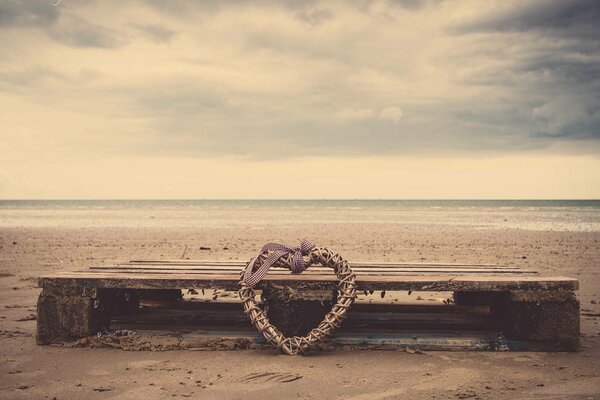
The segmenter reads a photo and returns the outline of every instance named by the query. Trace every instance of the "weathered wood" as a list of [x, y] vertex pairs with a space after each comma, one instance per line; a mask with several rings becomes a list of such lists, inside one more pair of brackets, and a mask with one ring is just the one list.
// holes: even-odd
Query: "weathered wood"
[[[578, 279], [562, 277], [512, 276], [502, 276], [494, 275], [484, 276], [450, 275], [446, 276], [430, 275], [377, 276], [365, 275], [358, 275], [356, 281], [358, 290], [469, 291], [503, 291], [526, 290], [562, 290], [573, 291], [578, 289]], [[56, 285], [74, 285], [91, 289], [96, 288], [164, 289], [199, 288], [220, 288], [226, 290], [237, 290], [240, 274], [189, 274], [171, 273], [167, 274], [145, 273], [129, 273], [117, 274], [110, 272], [72, 272], [40, 277], [38, 282], [41, 287]], [[304, 286], [316, 290], [327, 290], [335, 286], [337, 279], [334, 275], [311, 275], [307, 274], [293, 275], [289, 274], [283, 275], [270, 274], [256, 287], [260, 289], [271, 282], [288, 286]]]
[[[357, 312], [372, 313], [424, 313], [488, 315], [490, 312], [490, 306], [474, 306], [440, 303], [442, 302], [416, 301], [404, 301], [400, 303], [395, 302], [373, 301], [366, 302], [358, 301], [352, 305], [352, 314]], [[141, 300], [144, 307], [155, 309], [170, 309], [195, 310], [203, 312], [212, 311], [226, 311], [235, 310], [241, 312], [240, 304], [237, 297], [231, 300], [227, 299], [220, 299], [216, 301], [185, 299], [176, 301]]]
[[98, 300], [81, 293], [77, 295], [68, 295], [48, 289], [43, 289], [38, 299], [37, 308], [37, 320], [36, 343], [41, 344], [49, 344], [57, 340], [66, 339], [76, 339], [93, 335], [104, 326], [108, 326], [110, 320], [105, 308], [99, 305]]
[[[504, 268], [517, 269], [520, 267], [512, 266], [507, 266], [495, 264], [483, 264], [447, 263], [404, 263], [382, 262], [348, 262], [352, 268], [365, 267], [396, 267], [400, 268], [405, 267], [448, 267], [481, 268]], [[242, 267], [247, 265], [247, 261], [235, 260], [213, 261], [215, 260], [133, 260], [126, 263], [121, 263], [117, 265], [179, 265], [183, 266], [187, 265], [198, 266], [229, 266]]]
[[[478, 340], [450, 339], [429, 340], [424, 346], [439, 349], [465, 349], [471, 347], [487, 350], [514, 349], [547, 349], [576, 350], [579, 345], [579, 306], [573, 294], [578, 288], [578, 280], [565, 277], [542, 277], [534, 271], [490, 264], [427, 264], [355, 263], [357, 290], [454, 292], [455, 305], [427, 304], [375, 304], [357, 303], [339, 334], [347, 339], [329, 342], [346, 345], [405, 347], [409, 345], [405, 336], [396, 336], [386, 331], [404, 329], [435, 331], [442, 329], [476, 330], [497, 329], [493, 339]], [[135, 261], [123, 264], [93, 267], [87, 270], [39, 277], [39, 284], [43, 289], [38, 302], [38, 343], [47, 343], [57, 340], [91, 335], [109, 324], [111, 318], [119, 324], [137, 324], [138, 328], [152, 329], [160, 322], [178, 326], [187, 325], [227, 329], [250, 326], [238, 304], [215, 302], [196, 304], [182, 300], [182, 288], [237, 290], [244, 262], [236, 261], [219, 262], [176, 260], [172, 261]], [[287, 335], [303, 335], [318, 323], [331, 306], [332, 293], [336, 293], [337, 279], [329, 269], [314, 266], [301, 275], [291, 275], [288, 271], [273, 269], [256, 288], [262, 290], [269, 317]], [[506, 333], [506, 339], [497, 339], [500, 330]], [[154, 306], [139, 308], [140, 301]]]
[[544, 293], [519, 292], [515, 293], [507, 293], [499, 307], [498, 313], [503, 321], [503, 331], [508, 339], [533, 341], [541, 343], [551, 343], [557, 348], [568, 351], [578, 351], [580, 344], [580, 326], [579, 303], [573, 292], [554, 292]]
[[[362, 333], [341, 333], [327, 340], [315, 350], [330, 351], [337, 348], [352, 349], [400, 350], [413, 351], [555, 351], [556, 347], [551, 343], [541, 343], [511, 340], [497, 336], [495, 332], [437, 332], [433, 333], [425, 332], [417, 334], [411, 333], [405, 333], [377, 332], [366, 335]], [[252, 330], [218, 330], [208, 331], [203, 329], [196, 331], [185, 331], [174, 338], [170, 331], [156, 330], [149, 332], [138, 331], [138, 335], [125, 337], [110, 335], [92, 339], [92, 346], [99, 348], [123, 349], [132, 351], [139, 350], [164, 351], [169, 350], [221, 350], [266, 349], [271, 348], [265, 342], [264, 338]]]
[[[362, 331], [368, 334], [378, 330], [417, 329], [439, 330], [444, 328], [453, 329], [491, 329], [499, 326], [490, 316], [489, 307], [468, 307], [444, 304], [440, 305], [368, 304], [354, 304], [351, 312], [338, 333]], [[168, 302], [151, 301], [145, 302], [142, 310], [138, 313], [112, 318], [116, 326], [126, 325], [135, 330], [158, 328], [168, 326], [175, 330], [191, 329], [195, 326], [205, 328], [219, 326], [231, 328], [236, 327], [250, 327], [250, 322], [239, 305], [231, 302], [174, 301]], [[296, 301], [298, 294], [275, 292], [273, 300], [269, 306], [268, 313], [270, 319], [277, 322], [279, 328], [284, 329], [290, 334], [309, 330], [320, 321], [311, 312], [321, 313], [324, 315], [329, 309], [316, 298], [314, 302]], [[332, 294], [328, 293], [319, 296], [323, 301], [332, 302]], [[302, 314], [308, 308], [308, 318]]]
[[[415, 273], [424, 274], [509, 274], [515, 275], [526, 274], [537, 274], [537, 272], [530, 270], [511, 269], [471, 268], [381, 268], [373, 267], [371, 268], [357, 268], [352, 270], [357, 274], [380, 275], [392, 275], [405, 274], [414, 275]], [[215, 274], [234, 273], [238, 274], [243, 268], [214, 266], [169, 266], [151, 265], [147, 266], [137, 265], [116, 265], [114, 266], [98, 266], [90, 267], [91, 271], [122, 273], [192, 273]], [[331, 269], [319, 267], [312, 267], [303, 272], [303, 276], [314, 274], [320, 274], [331, 275]], [[289, 274], [289, 270], [274, 268], [268, 274]]]
[[76, 285], [54, 285], [43, 289], [38, 299], [37, 308], [37, 322], [36, 343], [41, 344], [49, 344], [56, 340], [65, 340], [76, 339], [95, 334], [99, 331], [110, 327], [111, 317], [128, 314], [135, 312], [139, 309], [139, 294], [137, 290], [119, 289], [92, 289]]
[[[518, 270], [522, 267], [514, 266], [497, 265], [459, 264], [408, 264], [386, 263], [349, 263], [353, 269], [371, 269], [375, 268], [394, 269], [414, 268], [419, 269], [425, 269], [429, 268], [436, 269], [489, 269], [496, 270], [501, 269]], [[246, 265], [246, 262], [234, 261], [229, 262], [137, 262], [131, 262], [94, 266], [98, 268], [111, 268], [117, 266], [134, 268], [137, 267], [141, 268], [148, 267], [175, 268], [190, 268], [203, 267], [214, 268], [218, 267], [228, 269], [242, 270]], [[317, 264], [309, 266], [309, 269], [322, 268], [326, 268]]]

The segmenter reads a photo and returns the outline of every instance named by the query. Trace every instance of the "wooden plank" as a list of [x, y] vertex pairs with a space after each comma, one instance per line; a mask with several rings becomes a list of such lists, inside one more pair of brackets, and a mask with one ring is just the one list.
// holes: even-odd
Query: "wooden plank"
[[[563, 277], [511, 276], [497, 276], [407, 275], [379, 276], [357, 275], [356, 280], [358, 290], [393, 290], [438, 291], [487, 291], [536, 290], [566, 290], [573, 291], [578, 289], [578, 279]], [[92, 288], [170, 289], [178, 289], [190, 287], [205, 288], [222, 288], [228, 290], [237, 290], [239, 275], [233, 274], [191, 274], [171, 273], [167, 274], [145, 273], [125, 273], [121, 274], [94, 272], [74, 272], [39, 277], [39, 283], [41, 287], [56, 285], [86, 286]], [[338, 283], [335, 275], [312, 275], [308, 274], [296, 275], [274, 275], [268, 275], [257, 287], [262, 287], [267, 283], [276, 283], [290, 286], [329, 290]]]
[[[400, 303], [393, 303], [381, 301], [357, 301], [352, 306], [352, 312], [391, 313], [425, 313], [448, 314], [463, 314], [468, 313], [480, 315], [488, 315], [490, 312], [490, 306], [470, 306], [413, 300]], [[241, 306], [236, 294], [236, 298], [232, 301], [226, 298], [215, 301], [209, 301], [197, 299], [184, 299], [176, 301], [152, 300], [142, 300], [141, 303], [146, 307], [154, 309], [176, 309], [200, 311], [204, 312], [205, 310], [218, 311], [241, 310]]]
[[[460, 333], [451, 331], [431, 333], [419, 331], [415, 332], [383, 333], [364, 333], [354, 332], [340, 333], [326, 340], [327, 348], [337, 347], [364, 348], [390, 350], [449, 351], [557, 351], [556, 346], [551, 343], [541, 343], [510, 340], [497, 336], [497, 332], [491, 331]], [[200, 350], [232, 350], [236, 348], [233, 344], [242, 340], [259, 345], [266, 345], [265, 338], [250, 329], [233, 331], [229, 330], [211, 330], [197, 329], [184, 332], [178, 334], [179, 344], [168, 348], [175, 349]], [[161, 339], [167, 337], [173, 332], [168, 330], [154, 329], [137, 331], [146, 341], [160, 343]], [[110, 348], [119, 348], [119, 342], [111, 341]], [[226, 342], [222, 347], [218, 346], [219, 340]], [[101, 343], [97, 343], [97, 347], [101, 347]]]
[[[477, 273], [484, 274], [537, 274], [538, 272], [530, 270], [510, 270], [502, 269], [498, 270], [486, 269], [461, 269], [455, 268], [451, 269], [427, 268], [429, 269], [411, 268], [396, 269], [378, 268], [354, 268], [353, 271], [358, 274], [375, 274], [373, 275], [396, 274], [431, 273], [442, 274], [473, 274]], [[239, 274], [243, 268], [227, 267], [216, 267], [212, 266], [200, 267], [190, 267], [182, 268], [176, 267], [140, 266], [132, 268], [128, 266], [117, 265], [115, 266], [93, 266], [88, 269], [92, 270], [113, 271], [117, 272], [124, 271], [134, 273], [138, 272], [175, 273], [232, 273]], [[312, 268], [312, 267], [303, 272], [303, 274], [332, 274], [331, 268]], [[291, 273], [288, 269], [274, 268], [269, 271], [270, 274], [276, 273], [287, 274]]]
[[[478, 309], [471, 308], [467, 309], [460, 306], [446, 305], [434, 305], [430, 306], [416, 305], [381, 304], [377, 305], [365, 303], [357, 303], [352, 306], [352, 311], [344, 323], [344, 327], [353, 326], [366, 326], [372, 323], [387, 323], [402, 326], [399, 322], [418, 321], [426, 322], [435, 324], [443, 320], [445, 325], [452, 324], [459, 325], [480, 323], [484, 326], [490, 327], [491, 320], [488, 306], [485, 312], [478, 312], [482, 307]], [[137, 321], [160, 321], [172, 318], [182, 318], [193, 319], [195, 324], [204, 318], [220, 321], [226, 325], [228, 321], [232, 322], [239, 319], [245, 324], [249, 323], [247, 316], [243, 313], [243, 309], [239, 303], [230, 303], [225, 306], [217, 307], [218, 302], [196, 302], [195, 307], [188, 304], [174, 304], [184, 302], [170, 302], [169, 305], [154, 306], [146, 304], [143, 310], [138, 313], [121, 317], [121, 320]]]
[[[384, 268], [352, 268], [355, 273], [369, 273], [376, 272], [388, 274], [398, 274], [419, 272], [426, 273], [453, 273], [457, 274], [464, 273], [471, 273], [492, 274], [496, 273], [503, 274], [519, 274], [526, 273], [531, 274], [539, 272], [532, 270], [511, 270], [501, 269], [497, 270], [489, 269], [446, 269], [430, 268], [426, 269], [416, 268], [390, 269]], [[132, 268], [125, 266], [114, 266], [110, 267], [90, 267], [89, 270], [117, 271], [120, 270], [133, 272], [142, 271], [164, 271], [179, 272], [183, 273], [188, 272], [200, 272], [198, 271], [229, 273], [240, 273], [244, 268], [199, 267], [185, 268], [161, 267], [140, 267]], [[302, 272], [306, 274], [311, 273], [332, 273], [332, 268], [310, 268]], [[289, 269], [279, 268], [272, 268], [269, 272], [277, 272], [290, 273]]]
[[[234, 270], [241, 270], [245, 268], [247, 264], [231, 265], [212, 264], [196, 265], [160, 264], [139, 264], [119, 263], [121, 264], [92, 266], [91, 268], [102, 268], [106, 269], [117, 268], [125, 268], [134, 269], [139, 268], [143, 269], [145, 268], [170, 269], [176, 270], [197, 269], [211, 269]], [[412, 270], [416, 269], [421, 270], [479, 270], [486, 271], [507, 270], [518, 271], [523, 269], [516, 267], [485, 267], [463, 266], [420, 266], [416, 265], [404, 266], [380, 266], [376, 265], [364, 266], [350, 266], [355, 270], [370, 270], [374, 269], [378, 270], [395, 271]], [[306, 270], [330, 269], [320, 265], [313, 265]]]
[[[344, 329], [364, 330], [366, 335], [374, 330], [389, 331], [400, 329], [428, 329], [432, 330], [443, 329], [472, 330], [481, 329], [485, 327], [500, 329], [500, 324], [488, 318], [465, 314], [449, 315], [445, 318], [440, 318], [434, 315], [413, 313], [399, 316], [395, 318], [372, 316], [368, 317], [359, 313], [352, 313], [344, 323]], [[140, 317], [133, 321], [126, 322], [122, 319], [114, 319], [116, 326], [131, 325], [135, 324], [134, 330], [147, 329], [162, 326], [169, 326], [176, 331], [180, 325], [193, 326], [201, 326], [205, 329], [209, 326], [215, 326], [231, 328], [236, 327], [247, 327], [251, 325], [247, 317], [243, 314], [227, 316], [221, 314], [203, 313], [195, 316], [181, 315], [167, 315], [158, 321], [148, 315], [147, 318]]]
[[[418, 335], [411, 333], [376, 333], [372, 334], [349, 334], [336, 336], [330, 339], [330, 342], [340, 345], [368, 347], [375, 347], [379, 349], [409, 349], [425, 351], [505, 351], [514, 350], [521, 351], [529, 349], [531, 345], [525, 342], [513, 341], [488, 335], [466, 334], [453, 336], [446, 334], [439, 334], [425, 333]], [[536, 346], [535, 350], [540, 349]]]
[[[522, 268], [515, 266], [484, 266], [462, 265], [412, 265], [386, 265], [368, 264], [364, 265], [360, 264], [349, 264], [354, 269], [370, 269], [374, 268], [390, 270], [417, 269], [461, 269], [506, 270], [518, 270]], [[108, 268], [118, 266], [132, 268], [148, 268], [148, 267], [181, 269], [192, 268], [202, 268], [204, 267], [230, 269], [244, 269], [247, 263], [226, 264], [216, 263], [189, 264], [165, 263], [119, 263], [111, 265], [102, 265], [98, 267]], [[328, 268], [317, 264], [312, 266], [308, 269], [323, 268]]]
[[[520, 269], [516, 266], [507, 266], [495, 264], [476, 264], [454, 263], [403, 263], [381, 262], [349, 262], [351, 267], [378, 267], [415, 268], [413, 267], [421, 268], [434, 267], [432, 268], [450, 267], [473, 268], [491, 268], [514, 269]], [[192, 266], [223, 266], [242, 267], [247, 265], [248, 261], [238, 260], [213, 261], [207, 260], [202, 260], [198, 261], [194, 260], [133, 260], [126, 263], [122, 263], [119, 265], [153, 265]]]
[[[168, 264], [172, 263], [181, 264], [200, 264], [207, 263], [214, 264], [212, 263], [233, 264], [238, 265], [247, 263], [247, 260], [202, 260], [180, 259], [166, 259], [154, 260], [148, 259], [146, 260], [130, 260], [129, 263], [161, 263]], [[465, 265], [482, 266], [499, 266], [499, 264], [491, 263], [426, 263], [422, 262], [412, 263], [402, 263], [382, 261], [358, 261], [353, 264], [367, 265], [365, 266], [380, 265], [400, 266], [407, 265], [415, 265], [422, 266], [426, 265], [437, 266], [461, 266]]]

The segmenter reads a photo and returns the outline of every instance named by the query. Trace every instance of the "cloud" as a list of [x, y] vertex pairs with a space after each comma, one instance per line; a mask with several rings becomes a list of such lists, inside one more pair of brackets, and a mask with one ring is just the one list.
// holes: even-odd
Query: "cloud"
[[[595, 152], [599, 144], [600, 45], [582, 33], [596, 31], [585, 11], [594, 15], [594, 5], [580, 0], [571, 3], [503, 1], [490, 3], [421, 1], [337, 2], [250, 2], [241, 0], [232, 2], [140, 1], [131, 4], [109, 0], [95, 4], [62, 2], [59, 8], [35, 2], [2, 2], [1, 33], [11, 45], [0, 47], [0, 104], [21, 110], [5, 129], [12, 132], [30, 128], [30, 136], [42, 135], [40, 126], [66, 148], [72, 142], [71, 151], [96, 151], [197, 157], [237, 155], [260, 158], [356, 155], [373, 157], [440, 153], [451, 154], [543, 151], [549, 149], [576, 149], [567, 151]], [[67, 127], [62, 121], [78, 121]]]
[[538, 124], [540, 136], [562, 137], [566, 136], [580, 138], [600, 138], [600, 102], [598, 97], [593, 98], [563, 95], [552, 99], [546, 102], [542, 105], [533, 109], [532, 114], [534, 119]]
[[64, 11], [64, 7], [51, 5], [50, 2], [31, 0], [8, 0], [0, 3], [0, 29], [16, 28], [25, 29], [29, 28], [42, 30], [50, 37], [60, 43], [68, 46], [88, 48], [111, 48], [119, 46], [122, 42], [119, 38], [116, 31], [91, 22], [77, 15], [76, 11], [70, 10]]
[[309, 25], [314, 27], [322, 24], [328, 20], [333, 19], [333, 14], [331, 10], [326, 8], [317, 8], [315, 9], [298, 11], [295, 15], [297, 19]]
[[402, 110], [398, 107], [386, 107], [380, 112], [379, 117], [380, 120], [389, 121], [395, 123], [393, 124], [398, 124], [401, 119], [402, 119], [403, 115], [403, 114]]
[[178, 33], [177, 31], [170, 29], [165, 26], [158, 24], [134, 24], [133, 27], [143, 33], [152, 40], [158, 43], [167, 43], [171, 41]]
[[252, 2], [247, 0], [232, 0], [225, 2], [218, 0], [208, 0], [197, 2], [191, 2], [184, 0], [145, 0], [144, 2], [159, 11], [167, 13], [174, 16], [185, 17], [198, 16], [199, 13], [204, 13], [213, 14], [222, 12], [226, 12], [233, 9], [246, 9], [254, 7], [260, 9], [271, 11], [275, 9], [283, 9], [294, 13], [309, 9], [322, 2], [315, 0], [261, 0]]
[[390, 122], [397, 125], [404, 115], [402, 111], [399, 107], [391, 106], [383, 108], [379, 111], [375, 109], [367, 108], [355, 108], [357, 109], [350, 108], [341, 110], [335, 113], [335, 117], [336, 119], [345, 123], [350, 123], [364, 121], [377, 121], [377, 120]]
[[135, 100], [140, 107], [140, 111], [152, 117], [169, 116], [181, 119], [189, 116], [193, 117], [202, 115], [205, 111], [220, 110], [225, 106], [225, 100], [211, 89], [199, 87], [189, 83], [181, 83], [172, 82], [170, 85], [132, 91], [129, 95]]
[[46, 2], [29, 0], [22, 1], [14, 0], [8, 0], [0, 2], [0, 28], [5, 27], [17, 27], [38, 26], [42, 27], [51, 25], [57, 21], [59, 16], [59, 10]]
[[120, 46], [123, 42], [119, 39], [115, 30], [109, 29], [85, 20], [77, 16], [65, 14], [61, 16], [59, 22], [48, 29], [48, 32], [51, 37], [61, 43], [68, 46], [88, 48], [112, 48]]
[[388, 0], [388, 3], [392, 5], [412, 10], [416, 10], [420, 9], [424, 7], [430, 6], [440, 2], [439, 0]]
[[336, 118], [343, 121], [356, 121], [374, 119], [376, 118], [376, 112], [372, 109], [364, 108], [362, 109], [346, 109], [338, 111], [335, 115]]
[[576, 35], [588, 35], [592, 38], [594, 33], [600, 32], [600, 27], [598, 23], [600, 19], [600, 3], [595, 0], [572, 0], [568, 1], [558, 0], [535, 0], [537, 1], [518, 2], [507, 7], [503, 10], [495, 8], [488, 15], [479, 15], [471, 20], [454, 28], [459, 32], [488, 31], [511, 31], [522, 32], [534, 30], [557, 31], [567, 36]]
[[600, 47], [597, 39], [600, 35], [600, 2], [591, 0], [580, 0], [568, 1], [549, 0], [543, 1], [505, 3], [500, 7], [492, 7], [490, 12], [478, 13], [451, 26], [449, 32], [460, 35], [463, 40], [469, 40], [472, 46], [458, 62], [469, 62], [469, 67], [458, 66], [463, 70], [461, 79], [468, 85], [488, 86], [488, 91], [503, 92], [505, 97], [512, 97], [521, 111], [528, 110], [528, 115], [521, 112], [523, 136], [529, 137], [533, 141], [542, 140], [548, 143], [550, 138], [560, 140], [600, 139], [600, 122], [598, 116], [600, 100]]

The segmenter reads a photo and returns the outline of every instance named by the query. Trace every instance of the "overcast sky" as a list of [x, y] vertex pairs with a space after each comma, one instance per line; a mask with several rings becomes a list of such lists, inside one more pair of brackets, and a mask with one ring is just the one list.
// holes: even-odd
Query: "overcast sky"
[[450, 1], [418, 0], [334, 2], [302, 1], [146, 1], [0, 0], [0, 198], [600, 198], [600, 0], [493, 1]]

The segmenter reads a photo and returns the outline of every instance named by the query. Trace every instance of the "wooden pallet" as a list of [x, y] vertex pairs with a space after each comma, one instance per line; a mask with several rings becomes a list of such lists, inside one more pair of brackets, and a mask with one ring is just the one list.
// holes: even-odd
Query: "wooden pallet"
[[[579, 305], [573, 293], [579, 288], [577, 279], [562, 277], [545, 277], [532, 270], [489, 264], [439, 264], [351, 263], [359, 291], [400, 291], [405, 293], [392, 302], [359, 300], [352, 308], [349, 318], [330, 343], [336, 345], [387, 348], [408, 347], [431, 350], [577, 350], [579, 346]], [[190, 297], [181, 298], [181, 289], [236, 291], [244, 261], [149, 260], [91, 267], [85, 270], [39, 277], [39, 285], [43, 289], [38, 302], [38, 323], [37, 340], [40, 344], [92, 335], [111, 326], [163, 335], [169, 331], [186, 331], [186, 341], [206, 337], [234, 339], [244, 343], [262, 344], [262, 340], [251, 327], [234, 296], [215, 300]], [[299, 275], [292, 275], [286, 270], [272, 270], [258, 286], [269, 309], [269, 317], [287, 334], [302, 334], [324, 315], [330, 306], [337, 280], [330, 269], [314, 266]], [[417, 302], [406, 297], [408, 292], [451, 292], [454, 301], [447, 304], [423, 301]], [[290, 313], [304, 318], [290, 318]]]

